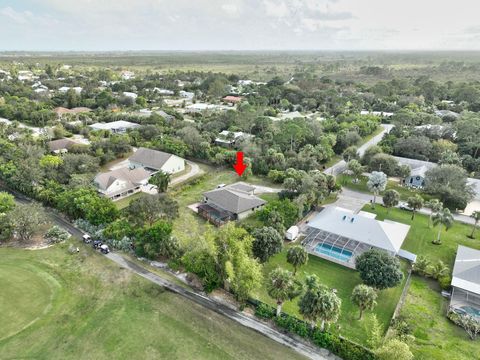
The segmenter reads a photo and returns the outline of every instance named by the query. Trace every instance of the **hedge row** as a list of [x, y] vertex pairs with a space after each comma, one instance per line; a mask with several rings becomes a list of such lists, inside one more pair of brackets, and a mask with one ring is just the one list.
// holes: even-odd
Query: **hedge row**
[[252, 300], [248, 301], [255, 309], [255, 316], [265, 319], [273, 319], [276, 325], [292, 333], [309, 340], [318, 346], [329, 350], [334, 354], [345, 360], [374, 360], [375, 356], [372, 351], [362, 346], [340, 336], [323, 331], [316, 327], [312, 329], [312, 327], [306, 322], [290, 315], [283, 313], [278, 317], [276, 317], [276, 309], [273, 307], [257, 300]]

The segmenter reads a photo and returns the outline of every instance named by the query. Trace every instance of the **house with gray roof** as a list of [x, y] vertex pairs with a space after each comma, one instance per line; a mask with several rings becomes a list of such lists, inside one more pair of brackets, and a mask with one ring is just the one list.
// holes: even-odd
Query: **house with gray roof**
[[398, 255], [415, 262], [416, 256], [400, 249], [411, 227], [405, 224], [388, 220], [380, 221], [375, 219], [376, 215], [362, 211], [356, 214], [349, 210], [333, 206], [328, 206], [315, 216], [302, 231], [305, 236], [302, 244], [308, 252], [314, 255], [351, 268], [355, 268], [355, 258], [369, 249], [380, 249], [394, 256]]
[[185, 170], [185, 160], [182, 158], [175, 155], [147, 148], [140, 148], [128, 159], [129, 163], [129, 168], [133, 169], [138, 168], [143, 168], [149, 171], [154, 172], [162, 171], [170, 174], [174, 174]]
[[203, 201], [198, 207], [198, 214], [218, 226], [222, 225], [229, 221], [233, 221], [245, 218], [254, 212], [262, 208], [267, 202], [255, 195], [255, 187], [243, 182], [239, 182], [229, 185], [220, 185], [216, 189], [203, 193]]
[[407, 186], [411, 187], [420, 188], [424, 187], [425, 183], [425, 175], [427, 171], [437, 166], [437, 164], [432, 162], [425, 161], [414, 159], [399, 157], [393, 157], [398, 161], [399, 165], [406, 165], [410, 167], [411, 171], [410, 175], [403, 179], [402, 183]]
[[452, 292], [450, 304], [450, 309], [458, 313], [469, 315], [480, 322], [480, 251], [475, 249], [459, 245], [457, 251], [452, 277]]
[[152, 173], [142, 168], [131, 169], [125, 168], [120, 168], [105, 173], [101, 173], [96, 176], [94, 180], [94, 184], [101, 195], [111, 199], [113, 201], [121, 199], [140, 191], [142, 186], [147, 184]]
[[73, 146], [78, 145], [83, 145], [76, 142], [70, 139], [66, 138], [62, 139], [60, 139], [51, 141], [48, 143], [48, 147], [50, 152], [56, 154], [60, 154], [67, 153]]

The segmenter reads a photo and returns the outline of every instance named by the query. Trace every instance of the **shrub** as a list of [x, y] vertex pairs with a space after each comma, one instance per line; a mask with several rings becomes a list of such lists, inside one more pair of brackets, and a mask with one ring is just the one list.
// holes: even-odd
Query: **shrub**
[[45, 237], [48, 241], [50, 243], [57, 243], [65, 241], [69, 239], [70, 235], [66, 230], [55, 225], [55, 226], [52, 227], [46, 232]]
[[440, 286], [443, 290], [447, 290], [450, 288], [452, 279], [451, 276], [447, 275], [445, 276], [443, 276], [438, 279], [438, 282]]

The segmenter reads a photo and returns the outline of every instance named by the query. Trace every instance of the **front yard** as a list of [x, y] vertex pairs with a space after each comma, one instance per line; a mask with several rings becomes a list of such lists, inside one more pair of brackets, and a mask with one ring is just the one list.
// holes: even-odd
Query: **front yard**
[[[362, 282], [357, 272], [353, 270], [320, 258], [310, 254], [308, 264], [298, 270], [297, 274], [297, 278], [303, 281], [308, 274], [316, 274], [319, 278], [321, 283], [337, 290], [337, 294], [342, 300], [342, 306], [341, 313], [338, 324], [340, 328], [339, 332], [347, 338], [365, 345], [367, 339], [369, 334], [369, 326], [370, 314], [375, 313], [385, 332], [388, 327], [389, 323], [399, 299], [404, 286], [404, 282], [398, 287], [386, 290], [380, 291], [377, 301], [378, 305], [373, 312], [367, 311], [362, 320], [358, 320], [359, 311], [357, 307], [351, 302], [350, 298], [353, 288]], [[282, 252], [272, 257], [264, 266], [264, 275], [266, 280], [268, 273], [278, 266], [293, 271], [293, 267], [286, 262], [286, 248]], [[298, 298], [284, 304], [283, 311], [296, 316], [301, 319], [301, 317], [298, 312]], [[270, 298], [267, 293], [264, 286], [257, 294], [258, 299], [275, 307], [275, 301]]]

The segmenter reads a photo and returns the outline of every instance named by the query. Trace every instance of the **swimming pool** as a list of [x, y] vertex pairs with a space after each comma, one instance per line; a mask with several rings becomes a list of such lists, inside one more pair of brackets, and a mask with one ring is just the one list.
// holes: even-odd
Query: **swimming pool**
[[476, 307], [468, 306], [461, 306], [460, 309], [467, 314], [474, 317], [480, 318], [480, 309], [474, 308]]
[[347, 250], [343, 250], [330, 244], [324, 243], [320, 243], [322, 244], [318, 244], [315, 248], [315, 252], [334, 258], [341, 261], [348, 262], [352, 256], [352, 252]]

